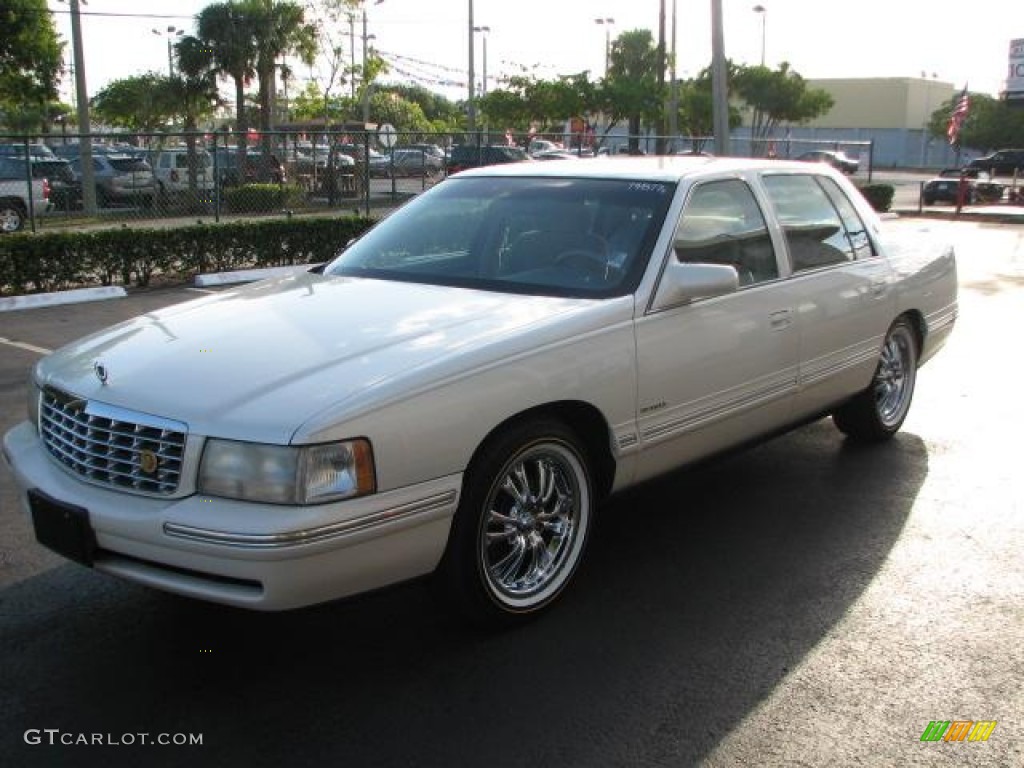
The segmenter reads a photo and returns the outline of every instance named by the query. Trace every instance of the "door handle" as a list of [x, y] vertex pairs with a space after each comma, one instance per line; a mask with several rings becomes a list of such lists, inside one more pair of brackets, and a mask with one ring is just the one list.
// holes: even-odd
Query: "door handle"
[[770, 314], [770, 325], [773, 330], [781, 330], [790, 326], [792, 321], [791, 310], [789, 309], [776, 310]]

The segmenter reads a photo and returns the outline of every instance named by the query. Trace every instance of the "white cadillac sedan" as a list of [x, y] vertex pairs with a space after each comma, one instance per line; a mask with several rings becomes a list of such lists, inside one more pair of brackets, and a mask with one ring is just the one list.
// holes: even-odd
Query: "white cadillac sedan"
[[263, 282], [143, 316], [66, 346], [36, 364], [30, 388], [28, 420], [5, 435], [4, 449], [41, 543], [72, 560], [152, 587], [237, 606], [274, 611], [324, 601], [431, 574], [461, 611], [484, 622], [507, 623], [537, 615], [563, 594], [583, 558], [596, 506], [607, 495], [731, 447], [828, 414], [849, 439], [882, 440], [898, 431], [910, 407], [917, 369], [946, 342], [958, 313], [953, 250], [921, 241], [893, 241], [858, 192], [832, 168], [807, 163], [687, 157], [490, 166], [456, 175], [415, 199], [313, 272]]

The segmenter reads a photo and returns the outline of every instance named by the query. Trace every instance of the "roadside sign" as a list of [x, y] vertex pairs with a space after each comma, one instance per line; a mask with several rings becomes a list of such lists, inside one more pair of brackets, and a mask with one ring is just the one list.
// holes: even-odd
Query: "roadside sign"
[[1008, 67], [1008, 75], [1006, 83], [1006, 93], [1008, 99], [1019, 99], [1024, 93], [1024, 39], [1015, 39], [1010, 41]]
[[385, 123], [378, 128], [378, 138], [382, 145], [388, 148], [394, 147], [397, 141], [397, 132], [393, 126]]

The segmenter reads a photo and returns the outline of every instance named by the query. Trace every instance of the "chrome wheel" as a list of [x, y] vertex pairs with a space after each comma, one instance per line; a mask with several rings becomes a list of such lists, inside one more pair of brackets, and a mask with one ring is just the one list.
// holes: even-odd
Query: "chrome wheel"
[[877, 368], [869, 386], [833, 412], [833, 419], [837, 427], [851, 438], [872, 441], [888, 439], [899, 430], [909, 410], [915, 388], [917, 364], [917, 337], [908, 318], [899, 318], [890, 329], [882, 346]]
[[542, 417], [514, 424], [491, 436], [478, 450], [466, 472], [463, 489], [445, 553], [435, 579], [447, 603], [472, 624], [489, 627], [506, 626], [531, 619], [550, 607], [568, 587], [583, 557], [592, 518], [594, 495], [590, 457], [576, 433], [559, 419]]
[[0, 231], [5, 232], [14, 232], [18, 231], [22, 228], [24, 221], [24, 216], [19, 208], [13, 205], [0, 205]]
[[914, 382], [915, 368], [914, 340], [910, 331], [904, 324], [894, 328], [885, 341], [874, 381], [874, 387], [877, 415], [883, 426], [888, 427], [898, 426], [902, 421], [909, 407]]
[[524, 608], [543, 601], [562, 586], [575, 567], [589, 515], [589, 491], [582, 462], [567, 446], [556, 442], [544, 442], [529, 447], [518, 454], [507, 463], [493, 485], [487, 499], [480, 532], [479, 555], [485, 581], [494, 598], [510, 606]]

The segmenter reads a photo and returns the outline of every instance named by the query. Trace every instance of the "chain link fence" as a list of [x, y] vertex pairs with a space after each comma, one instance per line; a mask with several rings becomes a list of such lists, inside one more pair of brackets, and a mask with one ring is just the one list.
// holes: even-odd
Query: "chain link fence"
[[[523, 134], [488, 132], [465, 134], [322, 129], [258, 132], [0, 135], [0, 228], [6, 230], [86, 229], [141, 225], [161, 227], [259, 217], [358, 214], [380, 217], [461, 168], [526, 159], [558, 159], [568, 155], [581, 158], [634, 152], [644, 154], [710, 154], [715, 144], [710, 137], [677, 137], [601, 135], [591, 133]], [[829, 162], [837, 152], [857, 163], [851, 171], [870, 180], [872, 141], [759, 140], [735, 136], [731, 138], [733, 155], [813, 159], [806, 153], [823, 153], [818, 159]], [[45, 198], [39, 193], [45, 181]]]

